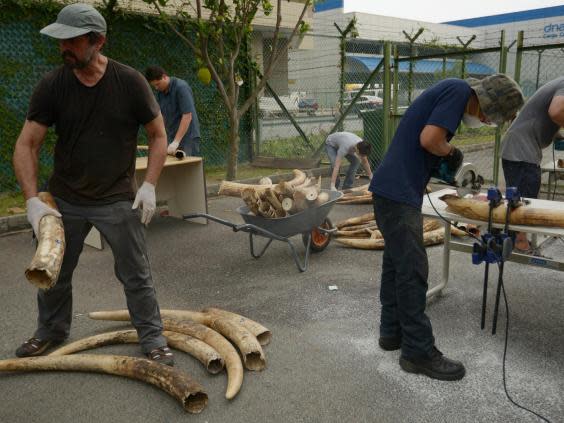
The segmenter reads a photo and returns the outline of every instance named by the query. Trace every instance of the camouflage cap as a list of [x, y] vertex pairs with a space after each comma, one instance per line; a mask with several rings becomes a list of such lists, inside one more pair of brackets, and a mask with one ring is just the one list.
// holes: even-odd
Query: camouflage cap
[[490, 121], [500, 125], [504, 122], [512, 119], [518, 110], [524, 105], [524, 99], [520, 87], [513, 79], [503, 74], [493, 74], [480, 80], [473, 78], [467, 78], [466, 81], [474, 91], [476, 93], [481, 109], [484, 114]]

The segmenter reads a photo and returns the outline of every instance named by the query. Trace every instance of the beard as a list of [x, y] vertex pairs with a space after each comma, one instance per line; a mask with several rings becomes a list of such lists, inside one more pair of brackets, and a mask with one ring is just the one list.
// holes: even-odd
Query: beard
[[65, 65], [71, 69], [83, 69], [87, 67], [92, 60], [94, 55], [92, 51], [88, 51], [88, 53], [85, 59], [81, 60], [75, 55], [70, 51], [67, 50], [62, 53], [62, 58]]

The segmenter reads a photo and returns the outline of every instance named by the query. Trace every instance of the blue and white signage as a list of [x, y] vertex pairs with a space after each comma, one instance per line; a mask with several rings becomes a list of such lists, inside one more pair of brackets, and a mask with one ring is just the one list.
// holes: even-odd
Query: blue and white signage
[[549, 24], [545, 26], [544, 25], [543, 34], [543, 38], [559, 38], [564, 37], [564, 23], [560, 23], [558, 24]]

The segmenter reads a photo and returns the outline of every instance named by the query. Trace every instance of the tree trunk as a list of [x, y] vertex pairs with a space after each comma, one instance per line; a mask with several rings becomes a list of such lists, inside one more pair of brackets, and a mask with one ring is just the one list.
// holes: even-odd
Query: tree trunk
[[230, 119], [229, 142], [229, 154], [227, 166], [226, 180], [235, 180], [237, 176], [237, 168], [239, 148], [240, 139], [239, 134], [239, 120], [237, 117], [237, 109], [235, 106], [231, 112]]

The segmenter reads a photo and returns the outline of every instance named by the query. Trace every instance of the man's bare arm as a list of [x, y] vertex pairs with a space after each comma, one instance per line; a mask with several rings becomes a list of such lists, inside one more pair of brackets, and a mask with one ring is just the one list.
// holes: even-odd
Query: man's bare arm
[[191, 122], [192, 118], [192, 113], [186, 113], [182, 115], [182, 116], [178, 129], [174, 138], [174, 140], [181, 141], [187, 132]]
[[331, 178], [331, 184], [333, 187], [336, 183], [336, 181], [340, 171], [341, 161], [342, 161], [340, 156], [337, 156], [335, 162], [332, 173]]
[[426, 125], [420, 135], [420, 143], [421, 147], [430, 153], [441, 157], [446, 156], [451, 153], [451, 152], [454, 147], [448, 143], [446, 138], [447, 134], [447, 130], [441, 127], [433, 125]]
[[37, 196], [37, 184], [39, 153], [47, 132], [48, 127], [34, 121], [26, 120], [18, 138], [15, 147], [13, 157], [13, 164], [16, 177], [26, 199]]
[[148, 162], [145, 180], [155, 186], [159, 177], [167, 155], [167, 142], [163, 119], [160, 113], [157, 117], [147, 124], [145, 126], [148, 136], [149, 151], [148, 158]]

